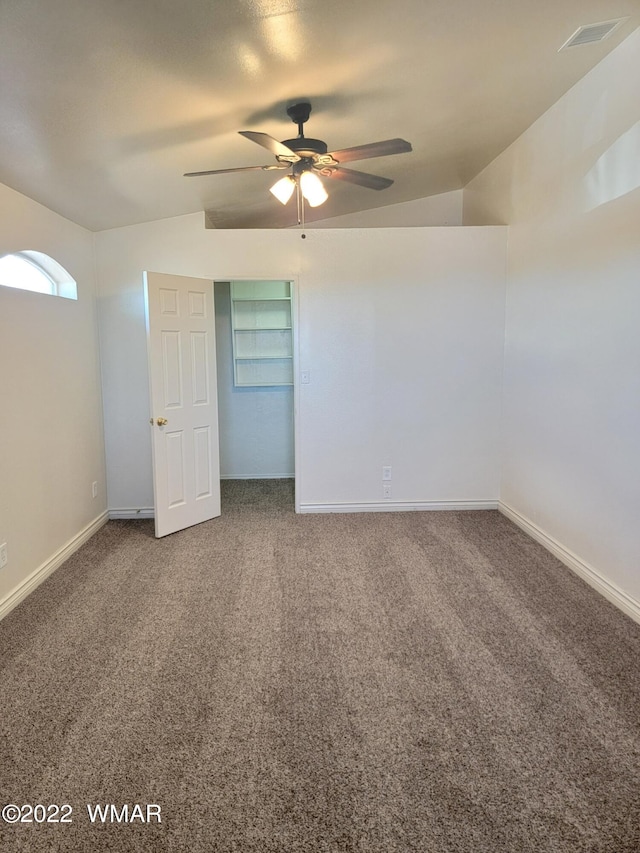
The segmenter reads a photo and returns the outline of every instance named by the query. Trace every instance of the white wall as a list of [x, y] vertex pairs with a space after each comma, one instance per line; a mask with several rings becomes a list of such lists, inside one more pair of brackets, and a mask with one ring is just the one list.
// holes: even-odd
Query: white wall
[[[47, 572], [67, 545], [72, 545], [106, 510], [106, 489], [94, 279], [93, 235], [7, 187], [0, 185], [0, 255], [26, 249], [41, 251], [56, 259], [78, 281], [78, 301], [0, 287], [0, 540], [8, 545], [9, 564], [0, 571], [0, 616], [16, 603], [34, 571]], [[98, 497], [93, 500], [91, 490], [93, 480], [99, 483]]]
[[307, 231], [305, 240], [297, 230], [205, 231], [202, 215], [190, 215], [96, 234], [110, 507], [114, 510], [149, 508], [153, 503], [142, 277], [144, 269], [222, 280], [237, 278], [284, 278], [296, 281], [301, 369], [310, 370], [311, 384], [299, 386], [297, 483], [299, 502], [309, 507], [382, 503], [381, 465], [393, 465], [393, 499], [399, 502], [498, 501], [498, 440], [503, 344], [505, 228], [414, 228]]
[[630, 36], [465, 189], [465, 221], [471, 224], [509, 223], [503, 446], [502, 501], [567, 556], [620, 605], [640, 617], [640, 29]]
[[294, 469], [293, 386], [249, 387], [235, 387], [234, 382], [231, 321], [230, 283], [217, 281], [215, 286], [216, 341], [218, 394], [220, 470], [222, 479], [292, 477]]
[[313, 233], [313, 256], [308, 254], [301, 279], [299, 330], [300, 340], [300, 368], [311, 371], [311, 385], [300, 386], [303, 504], [363, 504], [382, 500], [381, 466], [393, 466], [392, 500], [407, 503], [485, 501], [497, 497], [504, 301], [505, 229], [414, 228], [349, 231], [320, 231]]

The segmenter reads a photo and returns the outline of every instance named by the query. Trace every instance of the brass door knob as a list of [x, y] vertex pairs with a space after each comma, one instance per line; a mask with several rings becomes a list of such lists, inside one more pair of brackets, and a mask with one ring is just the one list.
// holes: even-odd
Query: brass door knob
[[165, 426], [168, 422], [167, 418], [160, 417], [158, 418], [157, 418], [156, 422], [159, 427], [161, 426]]

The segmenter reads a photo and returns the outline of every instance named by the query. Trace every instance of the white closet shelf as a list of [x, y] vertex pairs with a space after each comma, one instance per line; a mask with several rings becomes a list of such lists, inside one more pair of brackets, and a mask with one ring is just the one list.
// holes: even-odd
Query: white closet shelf
[[293, 384], [291, 287], [289, 281], [241, 281], [231, 283], [231, 311], [234, 372], [234, 385], [239, 386], [273, 386]]

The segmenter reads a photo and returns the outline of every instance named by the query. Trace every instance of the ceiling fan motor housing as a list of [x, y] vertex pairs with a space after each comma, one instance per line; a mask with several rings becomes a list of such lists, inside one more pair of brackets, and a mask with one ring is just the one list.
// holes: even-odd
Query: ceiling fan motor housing
[[311, 158], [317, 155], [327, 154], [327, 145], [324, 141], [305, 137], [299, 137], [294, 139], [283, 140], [282, 143], [299, 156], [303, 158]]

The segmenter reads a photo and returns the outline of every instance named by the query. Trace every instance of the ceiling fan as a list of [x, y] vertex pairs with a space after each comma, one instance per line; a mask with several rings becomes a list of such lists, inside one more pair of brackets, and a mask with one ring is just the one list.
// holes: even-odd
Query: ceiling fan
[[275, 164], [202, 171], [185, 173], [185, 177], [195, 177], [255, 170], [269, 171], [274, 170], [290, 170], [288, 174], [276, 182], [269, 190], [283, 205], [288, 202], [294, 190], [298, 190], [298, 219], [300, 223], [302, 205], [300, 195], [313, 207], [320, 205], [329, 197], [318, 176], [337, 179], [375, 190], [382, 190], [394, 184], [390, 179], [343, 167], [342, 163], [412, 151], [412, 144], [400, 138], [392, 139], [329, 152], [324, 141], [305, 137], [303, 127], [311, 112], [311, 103], [297, 103], [287, 108], [287, 114], [298, 127], [298, 137], [281, 142], [265, 133], [250, 131], [238, 131], [241, 135], [265, 148], [275, 156]]

